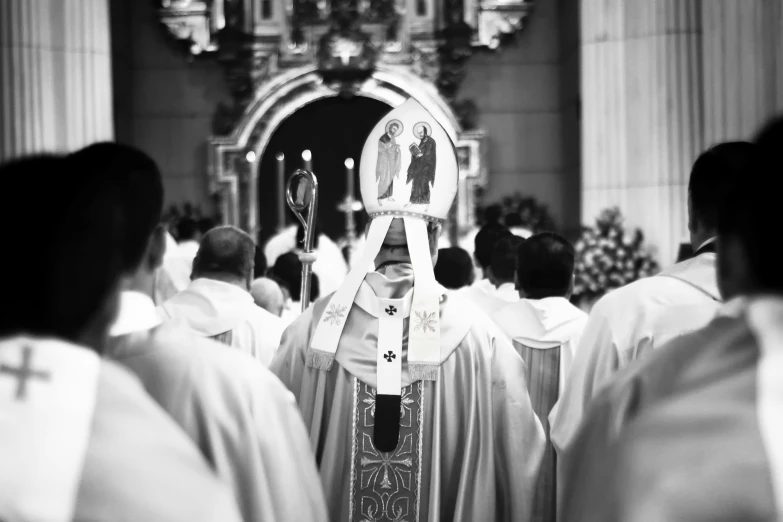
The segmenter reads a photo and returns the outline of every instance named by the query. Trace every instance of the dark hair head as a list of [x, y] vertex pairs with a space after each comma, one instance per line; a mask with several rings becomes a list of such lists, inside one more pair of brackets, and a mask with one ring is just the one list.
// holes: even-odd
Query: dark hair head
[[517, 268], [517, 288], [525, 292], [527, 298], [534, 299], [542, 299], [548, 297], [564, 297], [570, 292], [575, 264], [575, 254], [574, 247], [565, 239], [557, 234], [549, 232], [532, 235], [518, 247]]
[[116, 203], [122, 197], [116, 184], [92, 171], [74, 172], [65, 158], [57, 156], [34, 156], [0, 165], [0, 179], [8, 201], [0, 207], [1, 222], [14, 224], [3, 230], [8, 247], [0, 257], [0, 266], [7, 279], [3, 286], [3, 298], [8, 304], [0, 315], [0, 335], [25, 333], [42, 336], [52, 336], [76, 342], [84, 342], [97, 349], [94, 336], [104, 336], [114, 318], [118, 282], [123, 272], [124, 260], [122, 254], [123, 216]]
[[[301, 301], [302, 264], [297, 254], [293, 252], [289, 252], [278, 257], [271, 271], [271, 275], [274, 279], [279, 281], [281, 285], [288, 289], [290, 295], [293, 301]], [[316, 300], [320, 296], [319, 283], [317, 275], [313, 273], [311, 281], [311, 301]]]
[[525, 226], [521, 216], [516, 213], [507, 213], [504, 219], [505, 225], [510, 228], [513, 227], [520, 227]]
[[513, 282], [516, 268], [518, 247], [524, 242], [523, 238], [513, 235], [505, 237], [498, 241], [492, 254], [491, 268], [493, 277], [502, 283]]
[[118, 187], [121, 198], [114, 202], [124, 215], [124, 231], [122, 235], [124, 264], [127, 272], [134, 272], [142, 261], [147, 249], [150, 237], [160, 223], [163, 207], [164, 193], [161, 174], [155, 162], [144, 152], [129, 146], [107, 142], [90, 145], [66, 157], [71, 175], [101, 176], [103, 181], [113, 183]]
[[499, 226], [503, 211], [502, 205], [498, 204], [494, 204], [486, 207], [484, 214], [485, 226], [494, 224]]
[[457, 247], [444, 248], [439, 250], [437, 263], [434, 268], [435, 278], [440, 284], [449, 289], [458, 289], [472, 284], [474, 277], [474, 269], [472, 260], [468, 252], [461, 248]]
[[242, 280], [252, 279], [255, 254], [255, 244], [251, 237], [243, 231], [233, 226], [221, 226], [212, 229], [205, 234], [201, 241], [198, 251], [193, 263], [193, 274], [199, 276], [220, 275]]
[[498, 241], [513, 234], [505, 227], [498, 224], [487, 224], [480, 229], [477, 234], [474, 241], [475, 250], [474, 255], [480, 266], [485, 270], [490, 266], [494, 249]]
[[692, 213], [702, 227], [707, 230], [715, 230], [718, 223], [718, 209], [736, 180], [746, 171], [755, 149], [753, 144], [746, 142], [728, 142], [716, 145], [708, 149], [699, 156], [692, 167], [688, 188], [692, 209]]
[[179, 241], [186, 241], [195, 240], [200, 232], [199, 223], [195, 219], [188, 217], [184, 217], [177, 223], [177, 233]]
[[[721, 240], [736, 240], [741, 246], [748, 265], [745, 269], [751, 277], [755, 291], [783, 294], [783, 272], [780, 267], [776, 238], [780, 232], [780, 210], [779, 199], [783, 189], [783, 180], [781, 176], [783, 169], [783, 117], [778, 117], [766, 125], [755, 140], [758, 145], [755, 156], [744, 171], [742, 176], [738, 177], [722, 204], [718, 222], [718, 235]], [[722, 260], [719, 249], [719, 265]], [[737, 267], [723, 267], [732, 270]]]

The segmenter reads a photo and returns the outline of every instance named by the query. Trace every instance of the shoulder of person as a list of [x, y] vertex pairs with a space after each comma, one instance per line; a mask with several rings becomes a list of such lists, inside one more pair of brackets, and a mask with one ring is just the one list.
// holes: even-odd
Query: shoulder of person
[[221, 343], [196, 335], [188, 330], [174, 325], [164, 325], [159, 328], [158, 341], [169, 347], [167, 351], [169, 357], [176, 359], [177, 366], [190, 373], [191, 386], [198, 388], [200, 384], [212, 381], [223, 389], [248, 390], [262, 390], [271, 397], [282, 397], [287, 391], [279, 381], [267, 368], [251, 355], [240, 350], [228, 349]]
[[[101, 360], [97, 398], [90, 443], [84, 467], [77, 505], [77, 518], [117, 516], [154, 521], [171, 520], [190, 520], [201, 517], [205, 520], [239, 520], [227, 489], [217, 480], [190, 439], [145, 391], [139, 379], [117, 364], [106, 360]], [[231, 511], [222, 511], [230, 506]]]

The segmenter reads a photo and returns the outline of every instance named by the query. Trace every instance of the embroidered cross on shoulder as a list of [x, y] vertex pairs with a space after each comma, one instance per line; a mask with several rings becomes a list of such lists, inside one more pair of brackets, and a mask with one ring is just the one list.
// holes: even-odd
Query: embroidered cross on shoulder
[[428, 330], [432, 332], [436, 331], [435, 327], [437, 319], [436, 316], [436, 312], [429, 313], [425, 312], [427, 311], [421, 312], [416, 311], [415, 314], [417, 318], [417, 323], [414, 329], [417, 331], [421, 331], [426, 333]]
[[33, 351], [31, 347], [25, 346], [22, 351], [22, 364], [18, 367], [13, 367], [4, 364], [0, 365], [0, 374], [7, 374], [16, 379], [17, 383], [15, 398], [18, 400], [24, 400], [26, 396], [28, 380], [35, 379], [46, 381], [50, 380], [51, 376], [49, 372], [33, 369], [32, 362]]
[[396, 358], [396, 354], [392, 351], [388, 351], [388, 353], [383, 355], [383, 356], [387, 361], [388, 362], [392, 362], [394, 358], [395, 360]]
[[397, 310], [394, 306], [390, 305], [389, 307], [385, 309], [385, 311], [388, 315], [393, 316], [397, 311]]
[[328, 311], [326, 313], [324, 318], [324, 322], [334, 325], [339, 325], [344, 317], [347, 310], [347, 307], [335, 304], [331, 304]]

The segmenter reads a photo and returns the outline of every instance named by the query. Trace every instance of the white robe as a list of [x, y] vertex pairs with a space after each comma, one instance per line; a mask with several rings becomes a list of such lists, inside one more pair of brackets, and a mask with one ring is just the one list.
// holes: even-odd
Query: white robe
[[[23, 337], [0, 340], [0, 501], [0, 519], [10, 522], [26, 521], [63, 522], [74, 520], [118, 520], [160, 522], [190, 522], [195, 520], [217, 522], [239, 522], [241, 518], [229, 490], [211, 471], [193, 443], [159, 406], [147, 395], [136, 377], [116, 364], [100, 358], [90, 350], [57, 340]], [[17, 379], [7, 370], [18, 367], [21, 350], [31, 350], [30, 365], [38, 376], [27, 379], [23, 393], [19, 392]], [[25, 460], [23, 469], [14, 462], [21, 457]], [[80, 393], [87, 387], [91, 389], [91, 397]], [[31, 429], [29, 436], [24, 436], [24, 429]], [[83, 440], [73, 439], [77, 433]]]
[[765, 522], [783, 519], [783, 388], [780, 377], [783, 373], [783, 298], [765, 296], [729, 301], [706, 327], [677, 339], [621, 372], [598, 396], [564, 459], [568, 472], [562, 521], [568, 522], [636, 522], [659, 521], [684, 522]]
[[[348, 272], [348, 266], [341, 250], [327, 235], [321, 234], [318, 239], [317, 258], [313, 265], [313, 273], [318, 275], [320, 296], [328, 295], [334, 292], [339, 288]], [[298, 226], [291, 226], [269, 239], [264, 248], [264, 252], [268, 264], [271, 268], [280, 256], [287, 253], [299, 250], [301, 246], [297, 244], [296, 239]], [[354, 252], [354, 259], [358, 258]]]
[[643, 279], [611, 292], [598, 301], [592, 309], [556, 412], [552, 419], [551, 432], [552, 441], [559, 454], [564, 451], [572, 439], [592, 398], [610, 382], [619, 369], [679, 336], [703, 327], [714, 317], [721, 304], [716, 278], [716, 254], [706, 253], [677, 264], [655, 276]]
[[285, 327], [282, 319], [257, 306], [249, 292], [235, 285], [206, 278], [199, 278], [191, 283], [186, 289], [164, 303], [159, 309], [163, 319], [193, 331], [200, 336], [213, 338], [249, 354], [268, 366], [279, 346], [282, 333]]
[[[531, 406], [526, 386], [524, 362], [493, 324], [467, 304], [447, 297], [441, 304], [441, 363], [437, 381], [413, 381], [407, 368], [407, 338], [402, 341], [402, 372], [401, 443], [393, 453], [378, 453], [370, 435], [374, 421], [377, 378], [379, 320], [357, 303], [350, 309], [331, 371], [323, 371], [306, 365], [305, 358], [315, 327], [322, 319], [328, 300], [321, 299], [286, 330], [283, 344], [271, 368], [297, 397], [317, 458], [332, 520], [384, 520], [418, 520], [431, 522], [528, 521], [535, 484], [544, 447], [544, 434]], [[375, 272], [368, 274], [362, 290], [375, 297], [398, 298], [409, 292], [413, 279], [389, 279]]]
[[493, 318], [494, 314], [509, 304], [519, 301], [519, 294], [515, 287], [514, 283], [504, 283], [497, 287], [490, 283], [488, 279], [482, 279], [467, 287], [460, 289], [455, 292], [455, 296], [470, 302], [487, 316]]
[[191, 280], [192, 265], [199, 248], [199, 243], [195, 241], [184, 241], [173, 248], [169, 247], [167, 242], [167, 252], [164, 258], [163, 267], [177, 291], [182, 291], [188, 286]]
[[[549, 417], [556, 411], [558, 399], [562, 393], [578, 343], [587, 320], [587, 315], [561, 296], [537, 300], [523, 299], [509, 304], [494, 314], [493, 319], [502, 331], [508, 336], [526, 364], [531, 401], [549, 439]], [[555, 519], [556, 507], [556, 460], [549, 440], [539, 477], [532, 521], [548, 522]]]
[[171, 325], [159, 326], [153, 303], [148, 296], [134, 292], [123, 292], [118, 317], [113, 332], [118, 334], [108, 346], [107, 355], [133, 372], [140, 378], [148, 392], [184, 430], [198, 446], [218, 476], [231, 486], [245, 521], [326, 521], [326, 508], [313, 454], [293, 396], [272, 373], [246, 354], [232, 350]]

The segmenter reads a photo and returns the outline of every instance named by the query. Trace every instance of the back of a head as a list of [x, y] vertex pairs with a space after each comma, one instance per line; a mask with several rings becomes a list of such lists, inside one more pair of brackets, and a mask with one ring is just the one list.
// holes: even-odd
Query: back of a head
[[564, 238], [554, 233], [546, 232], [533, 235], [520, 244], [517, 253], [517, 288], [525, 293], [526, 297], [530, 299], [541, 299], [549, 297], [565, 297], [570, 292], [575, 264], [575, 251], [573, 246]]
[[504, 221], [505, 225], [509, 228], [516, 227], [521, 227], [525, 225], [520, 215], [516, 213], [510, 213], [505, 216]]
[[478, 232], [474, 241], [474, 255], [481, 268], [486, 270], [491, 264], [493, 252], [498, 241], [506, 237], [514, 235], [505, 227], [496, 223], [484, 225]]
[[228, 225], [214, 228], [207, 232], [201, 240], [197, 255], [193, 262], [193, 278], [201, 277], [242, 281], [250, 281], [253, 274], [255, 251], [255, 243], [247, 233], [233, 226]]
[[434, 269], [435, 277], [438, 283], [449, 289], [458, 289], [469, 285], [473, 282], [474, 276], [474, 269], [472, 260], [468, 252], [461, 248], [457, 247], [444, 248], [439, 250], [437, 262]]
[[196, 240], [199, 236], [200, 230], [198, 221], [190, 217], [183, 217], [177, 225], [177, 232], [179, 242]]
[[289, 252], [278, 257], [271, 271], [274, 276], [282, 281], [288, 289], [293, 301], [299, 301], [301, 289], [301, 275], [302, 265], [297, 254], [293, 252]]
[[503, 238], [498, 241], [492, 254], [491, 267], [492, 275], [497, 281], [502, 283], [513, 282], [517, 264], [517, 253], [520, 246], [525, 240], [515, 235], [511, 235]]
[[262, 277], [254, 280], [250, 288], [250, 292], [257, 306], [262, 308], [277, 316], [280, 316], [285, 305], [285, 300], [283, 292], [281, 288], [277, 282], [268, 278]]
[[502, 217], [503, 211], [503, 207], [499, 204], [494, 204], [487, 207], [484, 214], [484, 226], [493, 225], [500, 225], [500, 221]]
[[[727, 244], [736, 239], [744, 251], [743, 262], [750, 287], [741, 289], [746, 292], [759, 292], [783, 295], [783, 271], [781, 271], [776, 238], [780, 233], [780, 195], [783, 190], [781, 175], [783, 171], [783, 117], [778, 117], [765, 126], [755, 140], [757, 147], [753, 160], [735, 183], [724, 201], [719, 215], [718, 234]], [[740, 268], [733, 258], [728, 262], [719, 254], [719, 265], [721, 272], [730, 271], [733, 275]], [[722, 254], [726, 251], [721, 247], [718, 253]]]
[[[278, 257], [274, 265], [270, 271], [270, 275], [281, 283], [288, 291], [292, 300], [297, 302], [301, 301], [302, 264], [298, 256], [295, 252], [289, 252]], [[310, 301], [315, 301], [320, 295], [320, 287], [318, 278], [316, 274], [312, 273], [311, 280]]]
[[123, 217], [117, 203], [121, 198], [117, 184], [93, 173], [75, 173], [65, 158], [39, 155], [0, 165], [0, 176], [8, 201], [0, 207], [2, 221], [10, 225], [4, 231], [7, 248], [1, 257], [0, 266], [6, 277], [3, 298], [9, 304], [0, 315], [0, 336], [25, 332], [33, 335], [52, 336], [100, 348], [92, 342], [105, 334], [115, 314], [117, 285], [123, 270], [124, 260], [122, 255]]
[[748, 142], [728, 142], [716, 145], [703, 152], [697, 159], [692, 168], [688, 188], [692, 209], [692, 213], [703, 229], [712, 231], [716, 230], [721, 202], [726, 197], [737, 179], [745, 173], [755, 150], [755, 145]]
[[107, 142], [89, 145], [67, 157], [71, 176], [82, 175], [101, 176], [104, 181], [111, 181], [119, 187], [122, 200], [117, 203], [123, 214], [125, 229], [122, 236], [125, 271], [134, 272], [141, 262], [146, 251], [150, 237], [159, 225], [162, 217], [164, 193], [161, 174], [155, 162], [147, 154], [130, 146]]

